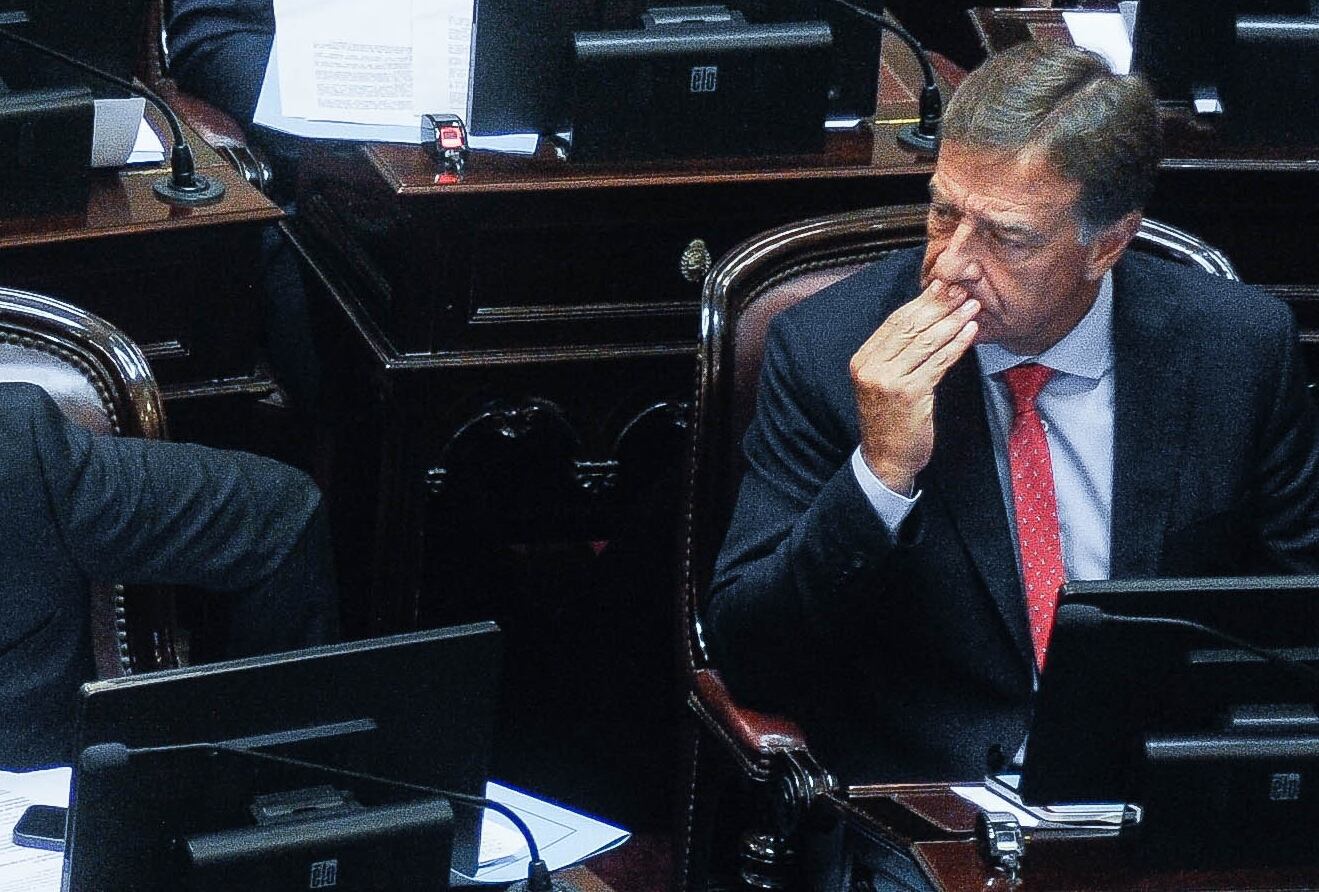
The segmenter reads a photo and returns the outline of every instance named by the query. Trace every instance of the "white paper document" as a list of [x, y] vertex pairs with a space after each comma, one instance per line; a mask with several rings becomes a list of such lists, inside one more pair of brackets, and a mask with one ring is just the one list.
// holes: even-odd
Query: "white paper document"
[[99, 98], [94, 100], [93, 133], [89, 166], [95, 168], [119, 167], [128, 164], [151, 163], [160, 164], [164, 159], [164, 146], [145, 118], [145, 99], [141, 97]]
[[1134, 38], [1135, 22], [1138, 8], [1138, 4], [1137, 0], [1119, 0], [1118, 4], [1119, 12], [1122, 17], [1125, 29], [1129, 40], [1134, 43]]
[[289, 115], [320, 120], [341, 120], [368, 123], [405, 123], [412, 114], [414, 94], [412, 13], [410, 0], [374, 0], [370, 4], [349, 0], [276, 0], [274, 5], [278, 24], [275, 40], [284, 63], [280, 71], [280, 85], [286, 111]]
[[0, 892], [59, 892], [64, 853], [17, 846], [13, 841], [13, 827], [29, 805], [42, 804], [67, 807], [71, 772], [68, 767], [23, 773], [0, 772]]
[[[491, 781], [487, 785], [486, 797], [511, 807], [527, 825], [536, 841], [541, 856], [551, 871], [575, 864], [589, 857], [613, 849], [630, 838], [630, 834], [622, 829]], [[473, 879], [481, 883], [506, 883], [526, 879], [530, 857], [522, 836], [503, 815], [488, 809], [484, 814], [477, 875]]]
[[93, 141], [90, 162], [92, 167], [110, 167], [123, 165], [130, 156], [141, 124], [144, 120], [145, 99], [138, 97], [131, 98], [97, 99], [94, 103]]
[[1068, 803], [1045, 806], [1026, 805], [1014, 792], [1020, 781], [1020, 774], [998, 775], [983, 785], [953, 786], [952, 792], [987, 812], [1007, 812], [1012, 814], [1023, 828], [1045, 827], [1059, 829], [1069, 828], [1080, 830], [1117, 830], [1127, 821], [1139, 819], [1139, 810], [1121, 803]]
[[1074, 43], [1080, 47], [1094, 51], [1106, 60], [1114, 73], [1122, 75], [1130, 73], [1132, 58], [1132, 44], [1121, 12], [1065, 11], [1063, 16]]
[[[254, 117], [256, 124], [302, 138], [399, 143], [416, 145], [422, 142], [420, 120], [404, 125], [355, 123], [317, 120], [292, 116], [284, 112], [279, 77], [280, 64], [277, 44], [271, 53]], [[533, 154], [538, 146], [539, 134], [530, 133], [495, 136], [469, 136], [470, 148], [521, 154]]]
[[[275, 0], [276, 34], [253, 120], [259, 125], [304, 138], [419, 144], [422, 140], [420, 118], [426, 113], [450, 113], [467, 119], [473, 0]], [[470, 148], [525, 154], [534, 153], [539, 139], [537, 134], [515, 134], [506, 136], [469, 138]]]

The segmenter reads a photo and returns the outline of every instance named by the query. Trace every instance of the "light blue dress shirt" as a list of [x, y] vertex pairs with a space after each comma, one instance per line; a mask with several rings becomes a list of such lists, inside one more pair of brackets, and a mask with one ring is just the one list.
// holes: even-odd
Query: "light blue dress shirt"
[[[980, 344], [975, 347], [998, 475], [1019, 565], [1020, 555], [1015, 536], [1015, 512], [1012, 498], [1006, 444], [1014, 414], [1011, 397], [1000, 372], [1024, 362], [1037, 362], [1056, 370], [1036, 401], [1044, 424], [1053, 468], [1064, 562], [1068, 579], [1104, 579], [1109, 577], [1113, 478], [1114, 385], [1112, 324], [1113, 310], [1112, 273], [1105, 275], [1092, 308], [1062, 340], [1038, 356], [1020, 356], [996, 344]], [[920, 497], [919, 491], [910, 499], [887, 488], [866, 465], [857, 447], [850, 462], [858, 483], [888, 530], [896, 530]]]

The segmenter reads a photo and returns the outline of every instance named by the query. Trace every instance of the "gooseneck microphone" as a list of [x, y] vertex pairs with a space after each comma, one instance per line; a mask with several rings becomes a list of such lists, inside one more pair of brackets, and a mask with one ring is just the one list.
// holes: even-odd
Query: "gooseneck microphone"
[[1104, 625], [1127, 625], [1156, 626], [1187, 629], [1219, 642], [1248, 652], [1312, 684], [1319, 685], [1319, 672], [1314, 668], [1279, 651], [1259, 646], [1233, 635], [1195, 621], [1181, 618], [1154, 616], [1120, 615], [1109, 614], [1097, 606], [1085, 604], [1065, 604], [1059, 608], [1060, 619], [1064, 614], [1068, 623], [1075, 626], [1093, 628]]
[[303, 760], [215, 742], [208, 742], [148, 747], [129, 747], [119, 741], [91, 745], [82, 751], [79, 761], [80, 770], [93, 773], [125, 767], [133, 756], [184, 752], [223, 753], [251, 759], [317, 771], [333, 776], [375, 783], [411, 792], [442, 796], [451, 801], [468, 807], [496, 811], [508, 819], [525, 839], [530, 857], [527, 879], [508, 886], [508, 892], [581, 892], [576, 885], [560, 878], [552, 877], [529, 828], [521, 817], [508, 806], [490, 799], [326, 765]]
[[162, 112], [171, 130], [173, 145], [171, 156], [171, 173], [153, 184], [153, 190], [158, 197], [173, 204], [184, 205], [195, 205], [219, 200], [225, 193], [224, 183], [196, 172], [194, 157], [175, 112], [158, 96], [145, 87], [107, 72], [53, 48], [14, 33], [4, 28], [0, 28], [0, 38], [12, 42], [80, 70], [146, 99]]
[[835, 0], [839, 5], [893, 33], [906, 44], [921, 66], [924, 82], [919, 99], [919, 122], [899, 131], [898, 142], [921, 153], [935, 154], [938, 150], [943, 106], [934, 70], [923, 47], [907, 30], [896, 23], [872, 11], [858, 6], [848, 0]]

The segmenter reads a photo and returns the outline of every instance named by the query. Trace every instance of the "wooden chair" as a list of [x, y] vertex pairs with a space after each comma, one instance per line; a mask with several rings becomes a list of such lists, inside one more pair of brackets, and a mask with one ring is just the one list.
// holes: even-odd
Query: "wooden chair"
[[[697, 399], [684, 504], [683, 560], [679, 596], [679, 657], [692, 719], [687, 736], [686, 808], [676, 861], [676, 890], [704, 890], [708, 881], [713, 827], [719, 796], [735, 777], [752, 791], [751, 825], [742, 837], [739, 861], [743, 881], [754, 888], [784, 889], [793, 836], [816, 797], [836, 784], [830, 773], [813, 758], [801, 730], [790, 719], [742, 708], [734, 701], [708, 657], [702, 638], [701, 616], [716, 557], [728, 524], [744, 466], [740, 440], [753, 415], [767, 327], [776, 314], [892, 251], [920, 244], [925, 236], [926, 205], [908, 205], [826, 216], [784, 226], [752, 238], [728, 252], [706, 276], [701, 309]], [[1166, 224], [1145, 220], [1132, 246], [1233, 279], [1238, 278], [1224, 255], [1192, 236]]]
[[[71, 420], [97, 433], [162, 439], [166, 432], [160, 392], [144, 357], [137, 345], [109, 323], [76, 307], [42, 295], [0, 287], [0, 382], [27, 382], [43, 387]], [[97, 581], [90, 592], [93, 648], [98, 676], [104, 678], [179, 666], [173, 593], [162, 589], [135, 588], [128, 590], [109, 581]]]

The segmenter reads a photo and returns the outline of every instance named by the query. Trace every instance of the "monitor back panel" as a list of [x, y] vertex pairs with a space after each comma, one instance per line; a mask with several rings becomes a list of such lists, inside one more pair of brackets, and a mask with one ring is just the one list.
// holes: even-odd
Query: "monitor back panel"
[[[146, 747], [290, 735], [303, 739], [260, 747], [265, 751], [404, 782], [484, 795], [497, 701], [501, 653], [498, 627], [486, 623], [429, 631], [92, 683], [81, 688], [77, 752], [106, 741]], [[390, 802], [409, 795], [385, 785], [346, 782], [316, 771], [280, 768], [235, 756], [212, 757], [200, 771], [195, 753], [134, 757], [125, 771], [109, 772], [102, 783], [74, 781], [69, 848], [74, 873], [105, 882], [108, 871], [149, 877], [171, 858], [171, 841], [182, 830], [207, 833], [244, 819], [252, 796], [326, 784], [347, 785], [365, 802]], [[460, 807], [455, 811], [453, 867], [469, 873], [475, 868], [480, 812]], [[307, 731], [337, 725], [373, 725], [375, 729], [319, 737]], [[111, 864], [95, 863], [110, 853], [117, 859]]]
[[660, 29], [579, 33], [575, 39], [574, 95], [570, 157], [575, 160], [605, 161], [811, 153], [822, 150], [833, 34], [823, 21], [765, 25], [673, 26]]

